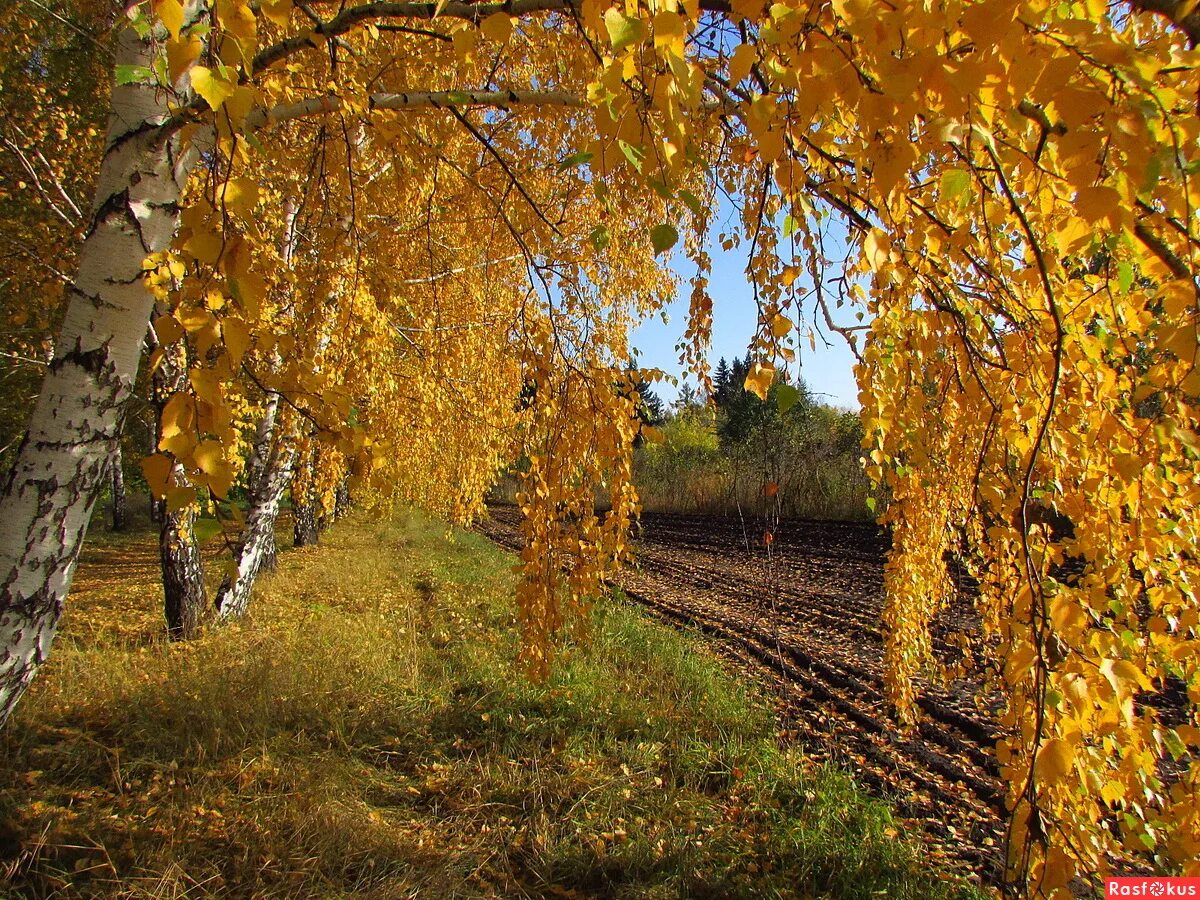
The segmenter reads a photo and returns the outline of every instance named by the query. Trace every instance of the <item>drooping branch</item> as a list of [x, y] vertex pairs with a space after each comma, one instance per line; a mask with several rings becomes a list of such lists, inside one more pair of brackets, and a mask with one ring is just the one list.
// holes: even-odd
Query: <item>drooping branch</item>
[[[508, 2], [473, 4], [455, 1], [444, 3], [419, 3], [383, 2], [362, 4], [345, 9], [328, 21], [315, 27], [310, 33], [290, 37], [260, 51], [254, 58], [250, 69], [254, 74], [305, 49], [317, 49], [320, 45], [313, 35], [318, 35], [327, 39], [347, 33], [357, 26], [372, 22], [394, 19], [424, 20], [430, 21], [436, 18], [462, 19], [478, 24], [494, 13], [501, 12], [515, 17], [539, 13], [577, 11], [582, 4], [576, 0], [508, 0]], [[700, 0], [700, 9], [707, 12], [730, 13], [732, 8], [728, 0]]]

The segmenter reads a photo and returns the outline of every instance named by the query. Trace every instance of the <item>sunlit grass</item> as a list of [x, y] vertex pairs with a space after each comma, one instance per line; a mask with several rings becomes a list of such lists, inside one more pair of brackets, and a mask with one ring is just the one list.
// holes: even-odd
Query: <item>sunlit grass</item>
[[94, 544], [54, 659], [1, 738], [7, 765], [0, 776], [0, 895], [160, 897], [645, 896], [952, 896], [964, 889], [921, 867], [884, 806], [863, 796], [842, 772], [812, 766], [797, 750], [778, 746], [768, 705], [684, 636], [651, 622], [615, 600], [598, 606], [586, 641], [565, 648], [556, 674], [547, 684], [530, 684], [515, 663], [518, 640], [511, 604], [512, 559], [482, 540], [409, 515], [384, 523], [357, 516], [326, 534], [322, 546], [283, 553], [278, 574], [262, 581], [251, 621], [174, 646], [152, 635], [160, 599], [151, 534]]

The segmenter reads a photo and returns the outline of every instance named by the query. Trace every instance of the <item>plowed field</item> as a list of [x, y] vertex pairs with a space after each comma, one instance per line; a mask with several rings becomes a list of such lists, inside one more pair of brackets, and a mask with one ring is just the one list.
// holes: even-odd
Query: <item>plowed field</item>
[[[931, 854], [942, 864], [969, 868], [988, 882], [997, 879], [1003, 805], [995, 762], [990, 751], [997, 729], [990, 715], [976, 706], [979, 686], [965, 680], [946, 686], [920, 685], [921, 722], [917, 730], [903, 731], [889, 713], [882, 691], [882, 573], [887, 537], [870, 524], [786, 521], [774, 529], [769, 559], [762, 543], [762, 529], [736, 519], [648, 514], [643, 519], [636, 565], [622, 572], [615, 582], [632, 598], [669, 623], [700, 629], [721, 651], [775, 692], [786, 726], [814, 757], [831, 759], [854, 771], [861, 783], [889, 798], [903, 818], [924, 833]], [[517, 548], [517, 509], [497, 506], [479, 529], [501, 545]], [[972, 628], [968, 603], [938, 621], [939, 633]], [[954, 650], [935, 639], [935, 649], [949, 658]]]

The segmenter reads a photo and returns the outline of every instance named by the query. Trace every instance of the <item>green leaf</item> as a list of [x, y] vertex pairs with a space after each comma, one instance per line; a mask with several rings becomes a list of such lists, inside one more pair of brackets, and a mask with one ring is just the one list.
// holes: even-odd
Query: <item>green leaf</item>
[[970, 185], [971, 178], [970, 173], [963, 169], [953, 168], [942, 173], [939, 184], [939, 190], [942, 197], [946, 199], [953, 199], [964, 193]]
[[785, 216], [783, 223], [783, 235], [786, 239], [791, 237], [798, 231], [798, 221], [790, 214]]
[[152, 32], [153, 24], [149, 18], [139, 10], [130, 20], [130, 25], [138, 36], [144, 40], [149, 38]]
[[866, 505], [869, 511], [873, 514], [876, 512], [877, 502], [875, 497], [866, 497]]
[[[1160, 180], [1162, 171], [1162, 160], [1157, 154], [1150, 157], [1146, 169], [1145, 178], [1141, 187], [1139, 193], [1144, 194], [1148, 194], [1157, 186]], [[1200, 160], [1193, 160], [1184, 169], [1190, 174], [1195, 174], [1190, 170], [1192, 166], [1200, 167]]]
[[679, 236], [677, 229], [672, 225], [668, 223], [663, 223], [654, 227], [651, 231], [651, 239], [655, 254], [662, 253], [668, 251], [677, 243]]
[[1133, 272], [1132, 265], [1128, 262], [1120, 262], [1118, 265], [1118, 280], [1122, 293], [1128, 293], [1132, 287], [1133, 281]]
[[779, 384], [776, 389], [776, 401], [780, 414], [785, 414], [796, 405], [800, 398], [800, 392], [795, 386], [787, 384]]
[[143, 66], [123, 64], [116, 66], [116, 84], [121, 85], [126, 85], [138, 83], [153, 83], [154, 77], [151, 69]]
[[614, 52], [619, 52], [630, 46], [641, 42], [645, 36], [645, 25], [640, 19], [627, 17], [616, 8], [609, 8], [604, 15], [604, 20]]
[[618, 139], [618, 145], [623, 154], [632, 166], [640, 173], [646, 155], [645, 150], [641, 147], [630, 144], [622, 139]]
[[589, 163], [594, 157], [593, 153], [585, 151], [581, 151], [570, 155], [564, 158], [558, 165], [558, 172], [562, 173], [570, 169]]
[[651, 187], [660, 198], [670, 201], [674, 196], [673, 192], [666, 182], [656, 179], [651, 179], [649, 183]]
[[1163, 743], [1171, 754], [1176, 759], [1180, 759], [1187, 755], [1188, 749], [1175, 730], [1171, 728], [1166, 728], [1162, 733]]
[[698, 217], [702, 217], [705, 211], [702, 203], [693, 193], [685, 189], [681, 189], [677, 193], [678, 198], [683, 202], [692, 213]]
[[608, 247], [611, 240], [611, 236], [608, 227], [600, 224], [592, 230], [589, 236], [592, 246], [597, 253], [601, 252]]
[[608, 186], [602, 182], [593, 181], [593, 191], [595, 196], [604, 206], [607, 211], [612, 212], [613, 206]]

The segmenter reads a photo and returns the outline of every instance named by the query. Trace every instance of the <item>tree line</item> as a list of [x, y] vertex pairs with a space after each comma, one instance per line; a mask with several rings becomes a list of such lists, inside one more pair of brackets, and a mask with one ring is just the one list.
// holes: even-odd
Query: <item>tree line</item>
[[744, 386], [754, 360], [748, 355], [731, 363], [722, 357], [713, 372], [711, 405], [687, 385], [668, 411], [653, 393], [645, 418], [658, 434], [658, 440], [641, 446], [635, 454], [635, 476], [644, 509], [656, 511], [781, 516], [796, 518], [864, 520], [875, 517], [876, 499], [861, 466], [863, 429], [858, 414], [820, 403], [802, 379], [789, 380], [780, 372], [763, 399]]

